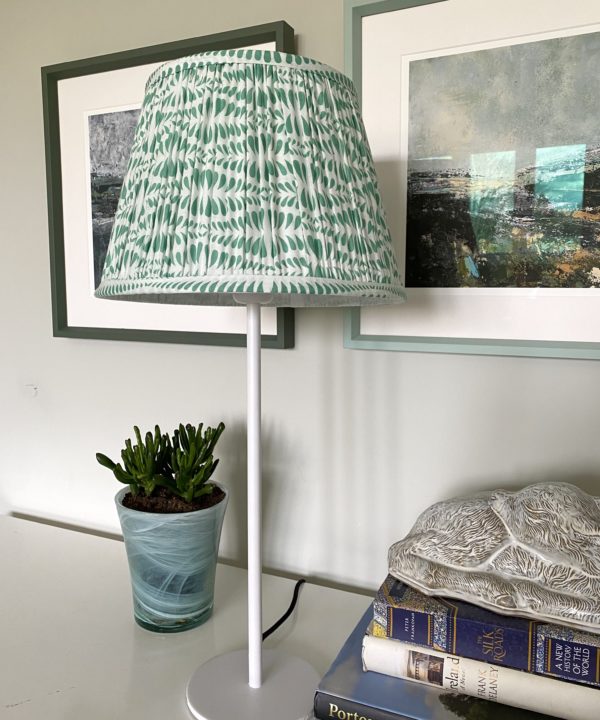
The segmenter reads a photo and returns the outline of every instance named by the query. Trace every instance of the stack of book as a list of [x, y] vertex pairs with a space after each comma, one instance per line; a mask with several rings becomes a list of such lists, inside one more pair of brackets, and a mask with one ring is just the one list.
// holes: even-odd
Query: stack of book
[[552, 717], [568, 720], [600, 720], [600, 635], [575, 629], [492, 612], [471, 604], [445, 598], [427, 596], [389, 575], [321, 682], [315, 696], [314, 713], [317, 720], [457, 720], [531, 720]]

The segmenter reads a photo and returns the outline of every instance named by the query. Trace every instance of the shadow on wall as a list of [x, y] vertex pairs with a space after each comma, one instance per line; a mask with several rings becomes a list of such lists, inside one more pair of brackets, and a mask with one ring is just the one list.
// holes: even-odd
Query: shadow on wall
[[[293, 446], [283, 430], [272, 423], [263, 420], [261, 431], [262, 435], [262, 531], [263, 551], [271, 547], [274, 540], [285, 538], [285, 518], [288, 513], [292, 499], [285, 496], [286, 474], [290, 473], [292, 468], [297, 471], [298, 465]], [[227, 535], [226, 562], [241, 567], [247, 567], [247, 427], [245, 422], [228, 423], [227, 430], [227, 444], [223, 444], [221, 454], [220, 479], [231, 492], [231, 500], [226, 515], [224, 528]]]

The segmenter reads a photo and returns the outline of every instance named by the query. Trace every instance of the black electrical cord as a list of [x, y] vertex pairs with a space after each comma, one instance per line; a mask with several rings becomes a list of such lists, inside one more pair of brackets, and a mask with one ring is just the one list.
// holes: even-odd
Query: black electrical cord
[[273, 624], [270, 628], [263, 632], [262, 637], [263, 641], [283, 624], [292, 613], [297, 603], [300, 586], [305, 583], [305, 579], [299, 579], [296, 583], [294, 588], [293, 595], [290, 605], [282, 617]]

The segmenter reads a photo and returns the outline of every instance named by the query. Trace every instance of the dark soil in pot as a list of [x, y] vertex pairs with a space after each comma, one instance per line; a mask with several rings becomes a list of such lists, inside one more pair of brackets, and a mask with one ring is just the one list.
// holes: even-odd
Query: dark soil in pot
[[224, 491], [215, 485], [212, 492], [201, 496], [196, 500], [190, 503], [172, 494], [168, 489], [161, 487], [156, 488], [153, 493], [149, 496], [143, 494], [135, 495], [128, 493], [122, 498], [122, 503], [125, 507], [143, 512], [160, 513], [176, 513], [191, 512], [210, 507], [219, 503], [225, 496]]

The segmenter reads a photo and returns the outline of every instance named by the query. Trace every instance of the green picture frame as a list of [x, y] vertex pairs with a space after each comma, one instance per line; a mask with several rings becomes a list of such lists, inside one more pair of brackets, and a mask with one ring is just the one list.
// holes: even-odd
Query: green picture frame
[[[380, 312], [376, 310], [349, 309], [345, 313], [344, 336], [344, 346], [352, 349], [484, 355], [496, 355], [553, 358], [600, 359], [600, 342], [568, 339], [507, 339], [503, 337], [469, 337], [431, 336], [425, 332], [421, 335], [401, 334], [401, 313], [410, 308], [410, 296], [407, 304], [393, 310], [393, 318], [388, 307], [381, 312], [381, 321], [369, 326], [365, 321], [365, 312]], [[363, 19], [371, 16], [430, 5], [436, 5], [429, 17], [435, 12], [440, 14], [440, 24], [452, 22], [453, 5], [452, 0], [345, 0], [344, 11], [345, 61], [346, 72], [354, 79], [360, 98], [363, 90]], [[591, 25], [600, 23], [600, 11], [585, 21]], [[379, 329], [375, 332], [364, 328], [377, 325]], [[565, 19], [565, 29], [573, 26]], [[558, 33], [561, 26], [560, 19], [556, 23]], [[509, 38], [511, 33], [498, 36]], [[489, 25], [495, 25], [490, 19]], [[563, 14], [567, 15], [566, 7]], [[580, 18], [578, 24], [583, 24]]]
[[[245, 329], [240, 331], [237, 318], [235, 333], [228, 328], [214, 330], [215, 320], [207, 315], [222, 308], [202, 308], [202, 319], [189, 328], [157, 329], [106, 326], [94, 317], [88, 322], [72, 322], [69, 318], [67, 260], [65, 242], [79, 242], [79, 238], [69, 238], [65, 220], [65, 207], [81, 200], [81, 192], [71, 197], [63, 182], [63, 155], [68, 144], [67, 138], [61, 138], [61, 106], [59, 102], [59, 88], [62, 81], [79, 80], [86, 82], [102, 77], [102, 73], [140, 68], [200, 52], [270, 44], [280, 52], [295, 53], [294, 29], [283, 20], [235, 30], [43, 67], [41, 71], [46, 167], [53, 332], [54, 337], [195, 344], [242, 347], [246, 345]], [[262, 348], [287, 349], [294, 347], [294, 309], [280, 308], [272, 311], [271, 326], [263, 331]], [[93, 296], [91, 280], [78, 278], [77, 283], [83, 283], [83, 294]], [[203, 330], [203, 322], [211, 330]]]

